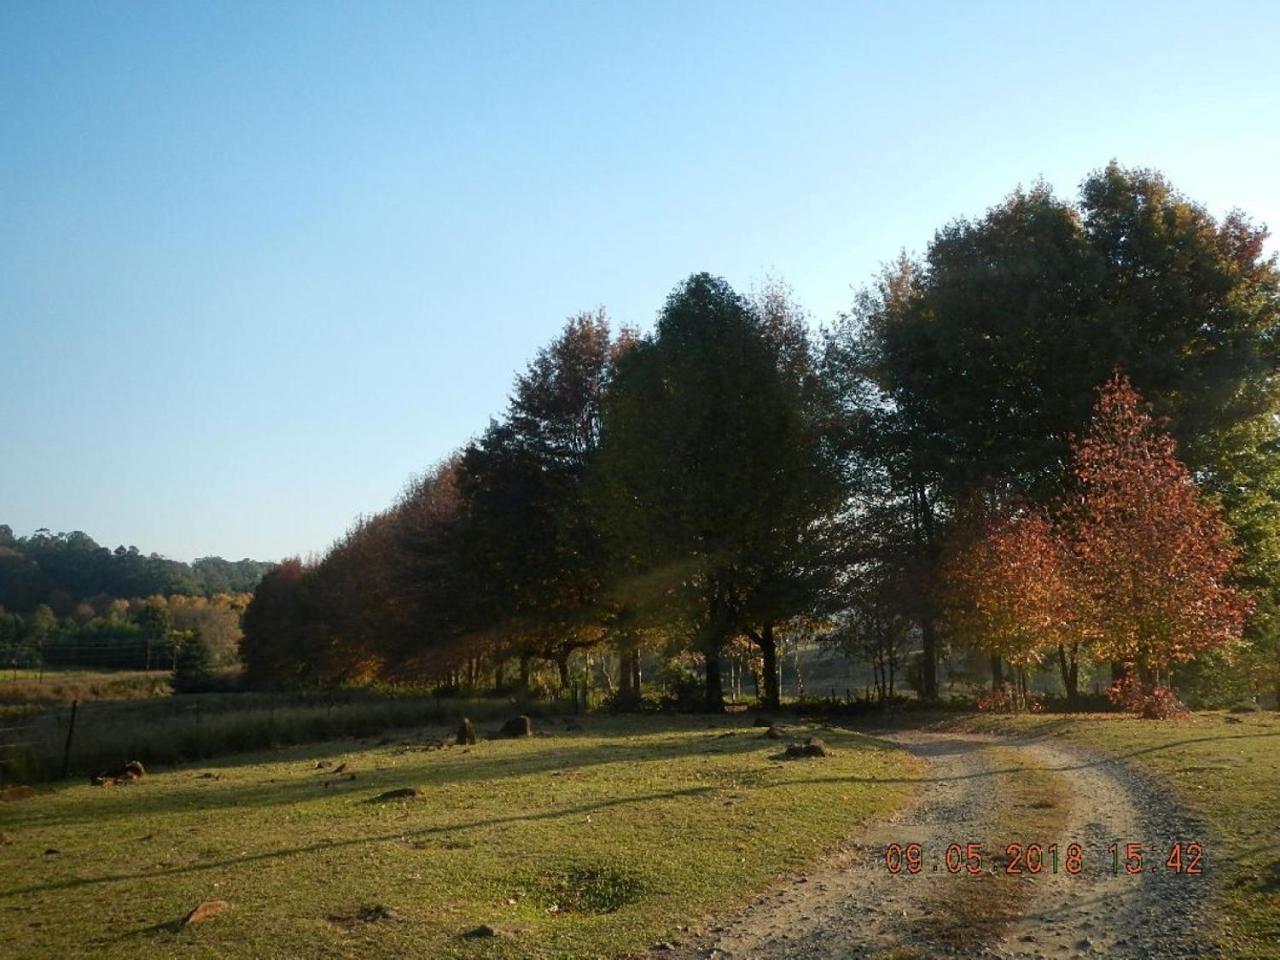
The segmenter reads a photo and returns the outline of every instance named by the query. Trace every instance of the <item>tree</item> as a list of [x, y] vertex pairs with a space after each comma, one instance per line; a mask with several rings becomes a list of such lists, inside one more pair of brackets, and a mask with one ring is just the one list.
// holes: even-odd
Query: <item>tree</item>
[[304, 682], [308, 674], [308, 654], [305, 634], [304, 579], [309, 571], [299, 558], [288, 558], [267, 574], [258, 585], [243, 617], [243, 634], [239, 649], [246, 682], [253, 687], [265, 688], [296, 685]]
[[959, 638], [1018, 669], [1019, 689], [1025, 695], [1025, 672], [1056, 652], [1069, 703], [1077, 699], [1081, 640], [1078, 614], [1081, 601], [1071, 534], [1049, 511], [1041, 508], [991, 509], [975, 500], [957, 522], [942, 565], [949, 624]]
[[1200, 493], [1188, 469], [1176, 458], [1174, 438], [1158, 430], [1126, 377], [1117, 374], [1102, 387], [1088, 433], [1073, 443], [1073, 474], [1082, 492], [1066, 506], [1064, 522], [1073, 532], [1081, 616], [1100, 656], [1132, 665], [1144, 690], [1151, 691], [1171, 664], [1192, 659], [1198, 652], [1237, 643], [1253, 602], [1231, 582], [1239, 555], [1220, 509]]
[[[889, 428], [862, 431], [864, 460], [880, 457], [892, 466], [875, 498], [883, 504], [899, 503], [896, 542], [915, 542], [922, 570], [937, 562], [948, 519], [978, 488], [1003, 500], [1045, 505], [1065, 491], [1069, 438], [1080, 431], [1092, 405], [1094, 387], [1118, 368], [1126, 370], [1177, 439], [1188, 467], [1207, 493], [1219, 499], [1243, 549], [1244, 583], [1261, 599], [1260, 610], [1280, 609], [1280, 497], [1273, 496], [1280, 473], [1280, 407], [1274, 339], [1280, 326], [1280, 270], [1262, 246], [1267, 232], [1236, 212], [1218, 222], [1153, 171], [1126, 169], [1114, 163], [1086, 178], [1077, 203], [1063, 202], [1041, 183], [1014, 193], [978, 220], [957, 220], [936, 233], [921, 263], [903, 259], [857, 305], [840, 332], [848, 393], [864, 419]], [[1249, 630], [1256, 650], [1280, 650], [1280, 618], [1256, 616]], [[927, 596], [918, 617], [927, 648], [931, 621]]]
[[135, 621], [140, 628], [145, 645], [145, 669], [152, 670], [153, 656], [158, 656], [163, 646], [169, 639], [168, 635], [173, 626], [173, 619], [168, 606], [161, 597], [147, 600], [137, 615]]
[[820, 492], [828, 476], [821, 459], [822, 450], [801, 383], [789, 373], [784, 350], [764, 319], [722, 280], [698, 273], [676, 288], [667, 301], [654, 334], [641, 340], [621, 358], [606, 404], [601, 474], [603, 513], [616, 554], [630, 575], [629, 596], [650, 598], [643, 606], [687, 627], [705, 664], [705, 701], [713, 710], [722, 707], [721, 652], [728, 639], [747, 631], [772, 639], [772, 622], [805, 610], [800, 592], [790, 588], [808, 578], [803, 549], [808, 529], [833, 507]]
[[173, 670], [172, 685], [176, 693], [190, 693], [207, 690], [214, 675], [216, 665], [214, 652], [198, 630], [178, 631], [176, 635], [178, 646]]
[[599, 642], [620, 613], [607, 604], [602, 593], [607, 558], [603, 538], [588, 500], [588, 482], [599, 448], [603, 402], [617, 349], [604, 312], [571, 317], [556, 341], [541, 351], [517, 381], [506, 416], [463, 452], [457, 469], [465, 533], [458, 537], [458, 560], [470, 585], [469, 633], [483, 641], [500, 660], [513, 653], [526, 663], [531, 655], [555, 661], [562, 685], [568, 683], [568, 658], [572, 651]]

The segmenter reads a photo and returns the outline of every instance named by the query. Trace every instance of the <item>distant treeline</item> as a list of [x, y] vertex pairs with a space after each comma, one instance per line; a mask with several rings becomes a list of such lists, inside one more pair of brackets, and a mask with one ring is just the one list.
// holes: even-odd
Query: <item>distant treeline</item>
[[42, 528], [28, 537], [16, 537], [9, 526], [0, 524], [0, 609], [15, 613], [30, 613], [45, 604], [59, 617], [70, 616], [78, 603], [106, 599], [177, 595], [198, 596], [252, 592], [261, 578], [274, 564], [246, 559], [231, 562], [218, 557], [205, 557], [188, 564], [154, 554], [144, 555], [134, 546], [111, 549], [100, 545], [82, 531], [55, 534]]
[[32, 613], [20, 614], [0, 610], [0, 668], [42, 669], [48, 667], [64, 667], [151, 670], [175, 670], [181, 663], [184, 652], [205, 673], [235, 664], [241, 637], [240, 620], [251, 595], [219, 593], [211, 597], [179, 595], [126, 599], [99, 597], [94, 602], [80, 601], [67, 613], [59, 617], [48, 604], [39, 604]]
[[980, 218], [943, 225], [920, 258], [900, 257], [854, 299], [849, 313], [818, 334], [784, 288], [744, 297], [711, 275], [693, 274], [670, 294], [651, 332], [614, 331], [602, 313], [576, 316], [516, 381], [509, 407], [474, 441], [418, 481], [386, 512], [361, 520], [317, 563], [287, 562], [265, 576], [244, 616], [246, 678], [263, 687], [411, 678], [460, 687], [569, 684], [588, 650], [608, 661], [607, 683], [621, 699], [637, 695], [641, 648], [662, 665], [664, 689], [719, 705], [724, 675], [743, 664], [766, 702], [776, 702], [780, 645], [822, 638], [873, 664], [882, 697], [905, 679], [926, 700], [940, 695], [940, 664], [950, 652], [990, 657], [993, 684], [1012, 677], [1018, 703], [1028, 700], [1028, 675], [1038, 672], [1074, 699], [1087, 682], [1129, 678], [1143, 696], [1164, 696], [1165, 684], [1231, 698], [1280, 689], [1280, 269], [1264, 252], [1265, 229], [1235, 212], [1218, 221], [1153, 172], [1110, 166], [1087, 177], [1075, 202], [1059, 199], [1044, 185], [1016, 191]]

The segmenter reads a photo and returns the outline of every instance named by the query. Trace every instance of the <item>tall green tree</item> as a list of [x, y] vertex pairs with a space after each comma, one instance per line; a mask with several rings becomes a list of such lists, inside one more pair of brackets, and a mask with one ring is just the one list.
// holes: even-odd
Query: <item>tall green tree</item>
[[[810, 532], [830, 510], [837, 490], [824, 463], [818, 420], [807, 400], [805, 379], [795, 373], [787, 343], [796, 330], [783, 316], [765, 317], [720, 279], [697, 273], [670, 294], [654, 332], [621, 357], [606, 407], [601, 476], [603, 512], [614, 547], [656, 608], [687, 626], [705, 663], [706, 702], [713, 710], [724, 705], [719, 664], [725, 642], [745, 632], [758, 642], [772, 643], [774, 622], [807, 610], [806, 586], [813, 583]], [[766, 697], [777, 702], [776, 685]]]

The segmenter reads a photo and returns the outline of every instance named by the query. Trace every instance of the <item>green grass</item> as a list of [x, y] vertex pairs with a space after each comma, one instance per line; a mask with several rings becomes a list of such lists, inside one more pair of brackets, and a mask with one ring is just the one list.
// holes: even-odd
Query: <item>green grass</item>
[[1280, 955], [1280, 716], [1274, 713], [1229, 714], [1207, 711], [1179, 720], [1145, 721], [1118, 715], [974, 717], [944, 722], [949, 726], [991, 732], [1014, 732], [1058, 738], [1129, 760], [1169, 777], [1185, 800], [1209, 825], [1214, 835], [1204, 841], [1206, 866], [1219, 874], [1214, 910], [1216, 933], [1223, 955], [1242, 960], [1262, 960]]
[[[285, 750], [168, 772], [110, 790], [70, 784], [0, 808], [0, 828], [13, 842], [0, 847], [0, 955], [34, 957], [368, 958], [414, 956], [439, 958], [612, 957], [645, 952], [656, 939], [677, 939], [676, 925], [743, 901], [780, 873], [812, 860], [866, 820], [904, 801], [920, 764], [908, 755], [848, 731], [820, 730], [838, 755], [828, 759], [779, 762], [780, 742], [763, 738], [744, 718], [667, 717], [586, 719], [579, 730], [548, 720], [549, 735], [521, 741], [484, 741], [472, 748], [423, 749], [427, 730], [375, 749], [347, 741]], [[194, 928], [178, 929], [174, 922], [201, 900], [227, 899], [230, 911]], [[370, 803], [380, 792], [406, 786], [421, 790], [418, 799]], [[496, 940], [465, 936], [483, 923], [509, 932]], [[354, 781], [315, 766], [322, 757], [357, 774]]]

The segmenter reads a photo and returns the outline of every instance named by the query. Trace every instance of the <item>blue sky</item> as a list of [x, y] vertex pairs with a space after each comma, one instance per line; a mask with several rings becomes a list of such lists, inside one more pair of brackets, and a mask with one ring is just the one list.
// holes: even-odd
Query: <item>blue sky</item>
[[1280, 8], [1273, 3], [535, 3], [61, 3], [9, 0], [0, 4], [0, 514], [17, 531], [83, 529], [105, 544], [131, 543], [181, 559], [208, 554], [269, 559], [321, 549], [357, 515], [387, 506], [408, 478], [467, 441], [504, 405], [512, 376], [573, 312], [604, 304], [616, 321], [647, 327], [668, 290], [691, 271], [712, 270], [743, 290], [771, 275], [785, 279], [818, 321], [829, 320], [899, 248], [918, 251], [948, 218], [980, 212], [1018, 184], [1043, 176], [1065, 194], [1106, 161], [1155, 166], [1216, 214], [1237, 205], [1280, 230]]

